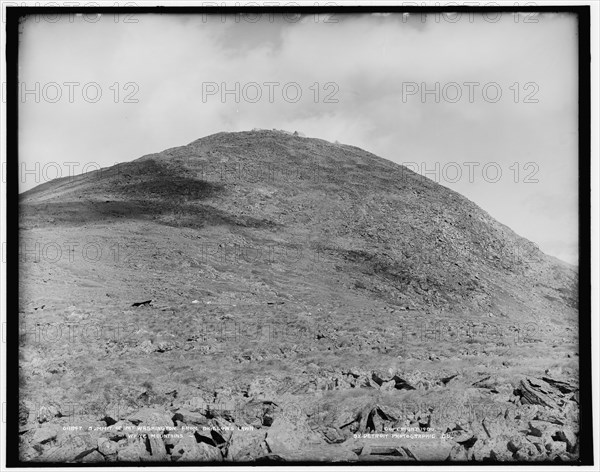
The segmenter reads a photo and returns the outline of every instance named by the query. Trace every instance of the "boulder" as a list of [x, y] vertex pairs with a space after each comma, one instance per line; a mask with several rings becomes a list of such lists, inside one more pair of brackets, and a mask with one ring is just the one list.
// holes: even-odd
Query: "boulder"
[[542, 377], [543, 381], [557, 389], [562, 393], [565, 394], [573, 392], [577, 390], [577, 387], [571, 382], [567, 382], [563, 381], [550, 377]]
[[166, 411], [161, 409], [148, 408], [144, 408], [137, 411], [128, 417], [127, 420], [135, 425], [160, 427], [173, 426], [174, 424], [172, 420], [173, 415]]
[[145, 439], [143, 436], [136, 436], [136, 437], [129, 439], [124, 447], [118, 450], [117, 457], [117, 461], [128, 462], [150, 461], [155, 460], [147, 449]]
[[162, 438], [160, 433], [151, 433], [146, 435], [146, 450], [150, 449], [149, 452], [151, 456], [151, 460], [154, 461], [160, 462], [169, 460], [165, 444]]
[[321, 432], [326, 442], [330, 444], [336, 444], [344, 442], [347, 438], [341, 431], [335, 428], [331, 427], [325, 427]]
[[100, 463], [105, 462], [105, 457], [96, 450], [92, 450], [89, 454], [87, 454], [78, 460], [81, 462], [86, 463]]
[[527, 377], [519, 383], [519, 392], [523, 403], [537, 404], [549, 407], [558, 411], [559, 407], [555, 399], [555, 397], [562, 395], [546, 382], [542, 380], [529, 377]]
[[499, 436], [503, 434], [511, 434], [512, 428], [507, 424], [503, 418], [499, 418], [495, 419], [484, 418], [482, 421], [482, 425], [486, 434], [490, 438], [494, 438]]
[[246, 431], [234, 430], [227, 445], [227, 451], [224, 460], [238, 462], [250, 461], [268, 454], [268, 450], [265, 443], [265, 430], [260, 430]]
[[534, 461], [543, 460], [544, 456], [540, 454], [540, 452], [534, 444], [526, 442], [523, 442], [517, 451], [514, 453], [513, 458], [520, 461]]
[[222, 461], [222, 456], [220, 450], [203, 442], [198, 442], [194, 436], [190, 435], [187, 435], [180, 439], [172, 450], [171, 453], [171, 457], [178, 462], [187, 462], [191, 461], [206, 462], [218, 462]]
[[452, 447], [448, 459], [453, 462], [463, 461], [467, 461], [468, 460], [468, 456], [467, 451], [463, 446], [457, 444]]
[[62, 414], [58, 406], [54, 405], [45, 405], [37, 409], [36, 413], [37, 419], [39, 423], [44, 423], [50, 421], [56, 417], [60, 417]]
[[119, 449], [117, 443], [107, 438], [102, 437], [98, 439], [98, 444], [97, 448], [100, 453], [105, 456], [117, 453]]
[[544, 443], [553, 435], [558, 431], [558, 425], [544, 421], [536, 420], [531, 420], [529, 423], [529, 434], [533, 436], [540, 437]]
[[276, 454], [288, 452], [292, 452], [300, 450], [305, 444], [307, 436], [307, 432], [297, 424], [282, 418], [277, 418], [269, 429], [265, 438], [266, 443], [270, 451]]
[[519, 450], [523, 448], [525, 444], [530, 444], [532, 443], [527, 443], [527, 441], [520, 436], [515, 436], [515, 437], [509, 440], [507, 444], [507, 447], [510, 452], [515, 453]]
[[503, 462], [512, 460], [513, 453], [509, 450], [508, 446], [509, 438], [505, 437], [498, 437], [481, 441], [477, 441], [469, 452], [472, 460], [479, 461], [498, 461]]
[[177, 424], [184, 423], [190, 425], [208, 425], [208, 420], [205, 415], [198, 412], [194, 412], [186, 409], [178, 409], [172, 417], [173, 422], [177, 422]]
[[563, 427], [556, 432], [556, 438], [558, 441], [562, 441], [566, 443], [568, 452], [573, 452], [577, 444], [578, 440], [576, 435], [569, 427]]
[[51, 462], [69, 462], [78, 461], [85, 456], [96, 450], [96, 444], [91, 436], [86, 434], [78, 435], [64, 435], [59, 433], [55, 443], [50, 447], [43, 451], [43, 460]]
[[548, 453], [548, 455], [553, 456], [560, 455], [567, 452], [567, 445], [565, 442], [557, 441], [551, 441], [547, 443], [546, 443], [545, 447]]
[[56, 439], [60, 431], [59, 426], [55, 425], [46, 425], [48, 426], [43, 426], [35, 430], [35, 432], [31, 440], [32, 445], [40, 444], [44, 444]]

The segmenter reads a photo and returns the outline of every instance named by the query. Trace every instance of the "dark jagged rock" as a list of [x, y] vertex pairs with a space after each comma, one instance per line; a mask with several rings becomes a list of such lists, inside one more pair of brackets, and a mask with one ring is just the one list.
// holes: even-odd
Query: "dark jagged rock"
[[548, 377], [542, 377], [542, 380], [553, 387], [558, 390], [562, 393], [565, 394], [573, 392], [578, 388], [571, 383], [555, 379]]
[[529, 377], [520, 381], [519, 392], [523, 403], [537, 404], [549, 407], [549, 408], [558, 409], [558, 405], [553, 397], [557, 397], [557, 391], [548, 384], [542, 380]]

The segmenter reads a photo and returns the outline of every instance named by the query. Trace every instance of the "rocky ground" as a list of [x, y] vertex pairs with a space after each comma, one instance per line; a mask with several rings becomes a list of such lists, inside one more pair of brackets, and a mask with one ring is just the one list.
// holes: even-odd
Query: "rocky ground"
[[268, 131], [215, 135], [80, 178], [52, 181], [24, 194], [21, 201], [20, 348], [20, 456], [23, 461], [56, 462], [275, 461], [360, 462], [399, 461], [577, 461], [579, 452], [577, 281], [575, 269], [545, 255], [458, 194], [358, 148]]

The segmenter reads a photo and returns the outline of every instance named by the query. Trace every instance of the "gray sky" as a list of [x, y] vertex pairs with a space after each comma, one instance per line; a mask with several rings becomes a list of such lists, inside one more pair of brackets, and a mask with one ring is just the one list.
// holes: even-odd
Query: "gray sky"
[[[55, 177], [111, 165], [180, 145], [219, 131], [240, 131], [260, 127], [302, 131], [306, 135], [358, 146], [395, 162], [432, 171], [439, 162], [439, 172], [426, 175], [468, 197], [500, 221], [539, 245], [543, 251], [572, 263], [577, 263], [577, 130], [577, 40], [575, 17], [550, 14], [535, 17], [505, 13], [500, 18], [477, 16], [376, 15], [276, 17], [265, 14], [260, 18], [227, 16], [150, 15], [89, 17], [29, 18], [24, 22], [20, 54], [20, 157], [29, 173], [21, 172], [22, 191]], [[223, 86], [235, 92], [221, 96]], [[423, 85], [433, 92], [422, 96]]]

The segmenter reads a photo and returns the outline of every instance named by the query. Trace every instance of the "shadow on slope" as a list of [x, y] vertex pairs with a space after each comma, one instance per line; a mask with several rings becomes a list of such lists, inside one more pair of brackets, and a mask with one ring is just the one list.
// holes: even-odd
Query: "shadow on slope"
[[54, 227], [58, 225], [69, 226], [79, 226], [91, 224], [114, 222], [121, 218], [128, 220], [143, 220], [173, 227], [201, 228], [209, 226], [227, 225], [254, 228], [273, 228], [280, 226], [269, 220], [231, 214], [209, 205], [190, 203], [175, 204], [167, 201], [150, 201], [137, 199], [126, 201], [78, 201], [62, 203], [50, 203], [26, 204], [22, 206], [20, 214], [20, 226], [25, 229], [47, 227]]

